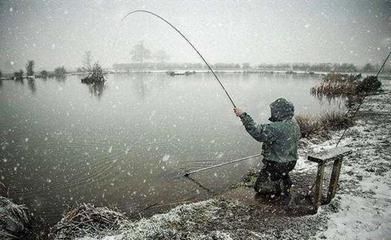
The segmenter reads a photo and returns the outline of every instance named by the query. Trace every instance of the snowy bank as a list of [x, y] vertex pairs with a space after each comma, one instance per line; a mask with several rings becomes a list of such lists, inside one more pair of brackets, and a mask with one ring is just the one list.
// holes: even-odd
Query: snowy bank
[[[340, 188], [338, 194], [338, 211], [335, 213], [322, 212], [322, 214], [328, 214], [329, 219], [326, 231], [318, 233], [317, 237], [331, 239], [389, 239], [391, 234], [391, 176], [390, 172], [391, 166], [391, 143], [389, 139], [391, 135], [391, 88], [389, 82], [383, 82], [384, 93], [367, 97], [358, 115], [357, 125], [349, 130], [346, 138], [343, 144], [353, 150], [353, 154], [347, 158], [343, 166], [340, 181]], [[336, 139], [333, 139], [317, 147], [328, 147], [334, 143]]]
[[224, 240], [235, 239], [279, 239], [287, 237], [290, 239], [297, 239], [303, 237], [307, 238], [314, 234], [318, 229], [314, 223], [318, 223], [325, 222], [320, 217], [315, 215], [291, 219], [289, 217], [275, 218], [264, 218], [262, 213], [242, 203], [238, 202], [227, 201], [223, 199], [214, 199], [205, 201], [178, 206], [167, 213], [155, 215], [148, 219], [142, 219], [138, 221], [124, 223], [119, 231], [109, 233], [105, 236], [87, 235], [78, 239], [88, 240], [99, 239], [111, 240], [140, 239], [218, 239]]

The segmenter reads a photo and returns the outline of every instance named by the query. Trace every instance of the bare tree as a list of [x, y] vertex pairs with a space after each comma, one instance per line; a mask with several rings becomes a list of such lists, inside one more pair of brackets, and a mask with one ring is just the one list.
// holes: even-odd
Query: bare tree
[[251, 67], [250, 63], [246, 63], [248, 62], [242, 64], [242, 69], [250, 69]]
[[33, 76], [34, 74], [34, 69], [33, 71], [34, 66], [34, 62], [33, 60], [29, 60], [27, 64], [26, 65], [26, 74], [29, 78], [29, 76]]
[[144, 47], [144, 45], [143, 41], [134, 46], [130, 54], [132, 55], [131, 60], [135, 62], [144, 63], [144, 61], [150, 59], [151, 57], [151, 51], [148, 49]]

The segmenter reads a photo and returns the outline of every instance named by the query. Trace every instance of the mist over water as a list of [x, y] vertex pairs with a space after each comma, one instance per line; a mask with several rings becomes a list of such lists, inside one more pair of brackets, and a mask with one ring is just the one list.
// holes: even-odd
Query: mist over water
[[[261, 146], [246, 133], [240, 121], [233, 113], [231, 104], [211, 74], [203, 73], [187, 76], [170, 77], [164, 73], [107, 74], [108, 81], [105, 86], [95, 88], [81, 83], [79, 76], [70, 76], [60, 81], [53, 79], [18, 82], [4, 80], [0, 88], [1, 164], [0, 174], [2, 182], [10, 187], [11, 196], [29, 207], [50, 222], [57, 221], [65, 209], [83, 202], [91, 202], [98, 205], [115, 206], [129, 213], [134, 213], [154, 204], [173, 204], [188, 200], [201, 199], [211, 194], [223, 191], [240, 180], [249, 168], [260, 164], [258, 158], [192, 175], [196, 182], [181, 177], [186, 170], [192, 170], [259, 153]], [[247, 111], [257, 121], [266, 123], [270, 113], [269, 104], [279, 97], [285, 97], [294, 103], [297, 114], [319, 114], [328, 111], [345, 111], [343, 100], [320, 101], [310, 95], [310, 88], [319, 81], [320, 76], [298, 75], [218, 73], [237, 105]]]

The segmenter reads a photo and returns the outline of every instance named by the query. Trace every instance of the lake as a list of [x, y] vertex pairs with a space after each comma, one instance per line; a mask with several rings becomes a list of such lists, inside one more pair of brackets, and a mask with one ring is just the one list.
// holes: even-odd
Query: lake
[[[184, 172], [260, 153], [261, 146], [247, 134], [239, 119], [234, 115], [231, 104], [216, 80], [208, 73], [171, 77], [164, 73], [108, 74], [105, 87], [93, 88], [80, 83], [80, 76], [68, 76], [62, 80], [50, 79], [46, 80], [2, 81], [0, 88], [1, 167], [0, 171], [1, 181], [10, 188], [10, 196], [19, 203], [24, 203], [41, 217], [50, 223], [58, 221], [65, 210], [80, 203], [86, 202], [113, 207], [134, 215], [145, 215], [158, 209], [184, 202], [198, 200], [223, 191], [240, 180], [249, 168], [257, 166], [261, 159], [253, 159], [191, 175], [194, 180], [181, 177]], [[344, 100], [321, 101], [310, 95], [310, 87], [320, 82], [321, 77], [308, 75], [219, 73], [221, 79], [238, 107], [244, 109], [257, 121], [267, 122], [270, 113], [269, 104], [279, 97], [284, 97], [293, 102], [298, 114], [318, 114], [330, 111], [345, 111]]]

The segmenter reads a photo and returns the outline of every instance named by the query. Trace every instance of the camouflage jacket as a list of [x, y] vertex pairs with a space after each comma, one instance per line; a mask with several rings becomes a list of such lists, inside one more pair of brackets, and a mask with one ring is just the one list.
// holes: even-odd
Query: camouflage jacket
[[285, 162], [297, 161], [298, 157], [297, 151], [298, 147], [298, 142], [300, 138], [300, 129], [298, 124], [293, 117], [293, 104], [289, 110], [283, 109], [284, 111], [279, 110], [272, 103], [271, 107], [272, 113], [270, 120], [274, 121], [269, 124], [261, 124], [257, 125], [248, 113], [243, 113], [240, 117], [248, 133], [256, 140], [263, 143], [262, 145], [264, 161]]

